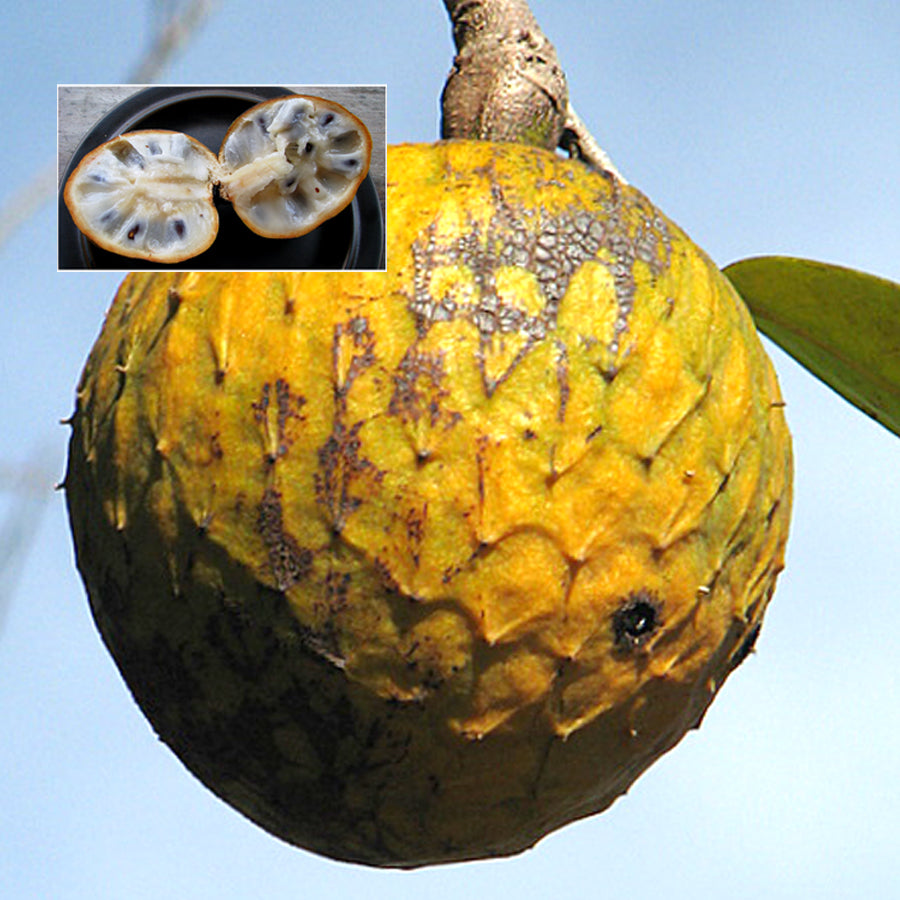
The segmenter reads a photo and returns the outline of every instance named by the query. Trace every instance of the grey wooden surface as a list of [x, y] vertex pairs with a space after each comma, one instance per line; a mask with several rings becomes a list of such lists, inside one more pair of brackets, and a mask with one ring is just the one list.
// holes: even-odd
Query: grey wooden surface
[[[116, 105], [149, 85], [60, 85], [58, 89], [58, 179], [60, 183], [71, 158], [84, 136]], [[289, 91], [323, 97], [341, 104], [365, 123], [371, 134], [373, 145], [369, 174], [378, 194], [383, 217], [385, 209], [385, 88], [381, 86], [285, 85]], [[211, 148], [215, 154], [219, 148]]]

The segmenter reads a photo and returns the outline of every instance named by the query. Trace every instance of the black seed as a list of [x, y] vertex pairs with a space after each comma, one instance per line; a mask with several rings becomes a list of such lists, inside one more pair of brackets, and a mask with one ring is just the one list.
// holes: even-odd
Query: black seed
[[326, 126], [331, 123], [334, 119], [334, 114], [329, 112], [330, 113], [325, 114], [320, 121], [320, 126]]
[[643, 645], [662, 623], [661, 616], [661, 604], [650, 592], [641, 591], [628, 597], [613, 616], [612, 623], [615, 646], [621, 650], [631, 650]]
[[136, 236], [140, 233], [141, 229], [140, 224], [136, 224], [127, 232], [127, 236], [129, 240], [134, 240]]
[[311, 153], [314, 148], [314, 146], [311, 142], [307, 142], [305, 146], [304, 151], [306, 154]]
[[176, 234], [179, 238], [184, 237], [186, 229], [185, 222], [180, 219], [176, 219], [173, 223], [173, 227]]

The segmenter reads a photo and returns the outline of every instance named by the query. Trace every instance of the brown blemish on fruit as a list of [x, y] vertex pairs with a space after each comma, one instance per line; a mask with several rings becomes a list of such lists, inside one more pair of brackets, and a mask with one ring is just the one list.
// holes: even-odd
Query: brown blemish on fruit
[[570, 390], [568, 371], [568, 357], [565, 344], [558, 340], [556, 341], [557, 351], [557, 355], [556, 376], [560, 395], [560, 399], [557, 417], [559, 422], [564, 422], [566, 413]]
[[443, 362], [443, 353], [434, 353], [418, 350], [414, 344], [409, 348], [400, 362], [393, 377], [394, 389], [389, 402], [388, 411], [390, 415], [399, 416], [403, 422], [418, 422], [424, 415], [432, 427], [436, 425], [441, 415], [441, 402], [447, 395], [448, 391], [442, 385], [445, 374]]
[[210, 436], [209, 447], [211, 460], [217, 461], [222, 459], [224, 455], [219, 432], [215, 432]]
[[324, 584], [324, 601], [328, 616], [327, 620], [326, 629], [334, 626], [334, 617], [339, 615], [347, 608], [349, 601], [349, 592], [351, 581], [351, 574], [332, 569], [326, 574]]
[[294, 538], [284, 530], [282, 498], [280, 493], [272, 488], [267, 488], [258, 507], [257, 528], [267, 548], [269, 567], [278, 589], [283, 592], [287, 590], [307, 575], [311, 568], [313, 555], [311, 550], [299, 546]]
[[[335, 324], [332, 339], [332, 370], [335, 394], [338, 411], [343, 415], [346, 411], [346, 395], [357, 378], [376, 361], [374, 349], [375, 340], [367, 319], [362, 316], [356, 316], [346, 322]], [[341, 358], [349, 351], [349, 362], [344, 368]]]
[[347, 519], [362, 503], [361, 499], [350, 494], [352, 480], [366, 472], [377, 472], [375, 466], [359, 454], [361, 443], [359, 436], [363, 423], [358, 421], [348, 428], [338, 419], [334, 424], [332, 433], [318, 452], [320, 471], [315, 474], [316, 493], [320, 503], [326, 508], [334, 531], [340, 534]]
[[[486, 228], [470, 217], [453, 242], [440, 245], [433, 222], [413, 244], [413, 285], [407, 298], [420, 338], [437, 322], [461, 319], [471, 322], [480, 336], [479, 360], [485, 392], [489, 397], [537, 343], [556, 328], [559, 306], [574, 275], [586, 261], [594, 261], [606, 267], [612, 275], [618, 309], [608, 349], [613, 357], [620, 351], [623, 335], [627, 332], [636, 292], [635, 264], [647, 265], [655, 278], [669, 266], [672, 242], [666, 223], [645, 200], [622, 194], [614, 182], [612, 194], [597, 196], [598, 215], [577, 207], [552, 215], [542, 210], [537, 216], [506, 199], [501, 189], [494, 187], [494, 212]], [[528, 312], [503, 300], [497, 293], [497, 269], [510, 266], [525, 269], [535, 276], [545, 305], [536, 312]], [[522, 335], [526, 341], [502, 374], [489, 379], [484, 369], [484, 346], [499, 334]], [[474, 299], [462, 302], [432, 290], [432, 275], [440, 268], [450, 266], [465, 267], [474, 280]], [[628, 222], [635, 220], [635, 206], [643, 215], [632, 234]], [[609, 382], [615, 377], [616, 369], [611, 366], [603, 375]]]
[[492, 397], [498, 387], [506, 381], [531, 349], [534, 341], [529, 339], [517, 352], [508, 366], [496, 377], [490, 376], [487, 371], [486, 354], [487, 342], [482, 341], [476, 351], [476, 358], [481, 377], [484, 392], [487, 397]]
[[411, 556], [415, 567], [418, 568], [420, 559], [420, 548], [424, 537], [426, 521], [428, 516], [428, 504], [426, 500], [419, 508], [411, 508], [407, 510], [404, 522]]
[[[306, 402], [304, 396], [292, 394], [289, 383], [284, 379], [280, 378], [274, 382], [274, 392], [272, 383], [266, 382], [262, 385], [260, 399], [251, 404], [255, 421], [262, 426], [267, 449], [265, 460], [267, 465], [273, 465], [281, 458], [287, 455], [294, 439], [288, 435], [288, 421], [293, 420], [303, 421], [304, 417], [301, 411]], [[274, 411], [274, 424], [271, 418]]]
[[[327, 512], [334, 534], [341, 534], [348, 516], [361, 505], [362, 499], [351, 495], [351, 486], [354, 480], [366, 475], [380, 479], [384, 474], [369, 460], [360, 454], [361, 442], [360, 435], [364, 420], [347, 425], [347, 395], [354, 383], [375, 361], [374, 336], [365, 317], [357, 316], [335, 326], [332, 339], [332, 366], [334, 415], [332, 432], [318, 451], [320, 470], [313, 476], [317, 499]], [[345, 358], [349, 350], [349, 361]]]

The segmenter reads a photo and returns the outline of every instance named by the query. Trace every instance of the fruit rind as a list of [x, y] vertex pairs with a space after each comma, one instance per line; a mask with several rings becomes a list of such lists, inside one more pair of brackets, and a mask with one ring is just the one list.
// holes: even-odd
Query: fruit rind
[[81, 379], [65, 484], [78, 560], [100, 632], [157, 733], [211, 789], [275, 835], [322, 854], [372, 865], [407, 867], [520, 852], [560, 825], [604, 809], [695, 724], [756, 636], [784, 558], [791, 503], [791, 447], [776, 377], [742, 302], [705, 254], [635, 189], [545, 151], [483, 142], [389, 148], [388, 273], [130, 275], [118, 293]]

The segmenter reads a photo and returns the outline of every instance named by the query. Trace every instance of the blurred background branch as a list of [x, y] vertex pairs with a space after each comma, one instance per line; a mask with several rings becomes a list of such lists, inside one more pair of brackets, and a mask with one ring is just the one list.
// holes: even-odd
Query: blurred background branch
[[[151, 0], [150, 38], [147, 48], [122, 83], [155, 83], [172, 60], [186, 45], [212, 13], [218, 4], [217, 0], [189, 0], [182, 2], [175, 0]], [[0, 210], [0, 251], [19, 227], [33, 215], [54, 195], [57, 188], [57, 167], [55, 163], [42, 166], [28, 182], [13, 194]]]
[[30, 547], [39, 527], [43, 512], [54, 493], [53, 465], [49, 449], [43, 449], [31, 456], [29, 462], [17, 464], [0, 463], [0, 496], [5, 500], [3, 517], [0, 521], [0, 636]]

